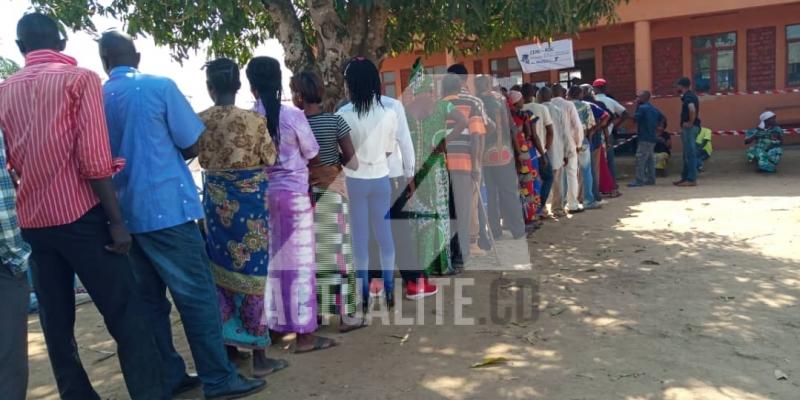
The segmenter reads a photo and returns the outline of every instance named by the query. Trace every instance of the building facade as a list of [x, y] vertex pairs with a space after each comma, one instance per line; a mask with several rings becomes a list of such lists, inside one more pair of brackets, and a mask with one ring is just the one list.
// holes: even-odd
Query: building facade
[[[575, 68], [524, 74], [515, 55], [515, 48], [530, 41], [509, 42], [500, 49], [470, 57], [455, 57], [445, 53], [424, 56], [425, 66], [436, 73], [443, 73], [449, 64], [462, 62], [473, 74], [492, 74], [505, 86], [525, 82], [541, 83], [578, 81], [591, 83], [595, 78], [604, 77], [609, 83], [609, 92], [622, 101], [632, 101], [639, 90], [651, 90], [657, 97], [654, 102], [669, 118], [673, 131], [676, 127], [681, 104], [674, 94], [674, 82], [681, 76], [690, 76], [701, 98], [701, 114], [703, 125], [716, 131], [746, 130], [754, 127], [761, 112], [771, 110], [778, 114], [779, 123], [786, 128], [800, 127], [800, 71], [800, 1], [770, 0], [633, 0], [617, 8], [618, 20], [614, 23], [585, 30], [573, 38]], [[407, 86], [411, 65], [418, 54], [403, 54], [383, 61], [382, 68], [385, 94], [397, 96]], [[716, 147], [742, 147], [741, 137], [723, 135], [714, 138]], [[800, 143], [799, 135], [791, 135], [788, 142]]]

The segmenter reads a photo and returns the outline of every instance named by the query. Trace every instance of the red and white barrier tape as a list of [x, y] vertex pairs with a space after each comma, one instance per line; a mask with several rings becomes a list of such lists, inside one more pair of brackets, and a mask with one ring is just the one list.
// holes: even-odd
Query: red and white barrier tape
[[[719, 131], [712, 131], [712, 135], [729, 136], [745, 136], [747, 131], [741, 130], [721, 130]], [[800, 128], [792, 128], [788, 129], [783, 129], [783, 133], [786, 135], [800, 135]], [[631, 142], [636, 139], [638, 135], [634, 135], [619, 143], [614, 146], [614, 150], [622, 146]], [[673, 136], [680, 136], [680, 133], [672, 133]]]
[[[785, 94], [800, 93], [800, 88], [794, 88], [792, 89], [779, 89], [760, 91], [741, 91], [727, 92], [705, 93], [698, 93], [698, 97], [710, 97], [708, 96], [717, 97], [736, 96], [759, 95], [768, 95]], [[670, 98], [679, 97], [679, 95], [675, 94], [673, 95], [653, 95], [652, 99], [665, 98]], [[636, 103], [631, 101], [624, 104], [631, 106], [636, 105]]]
[[[741, 136], [745, 135], [747, 131], [741, 130], [722, 130], [718, 131], [712, 131], [712, 134], [717, 135]], [[792, 128], [790, 129], [783, 129], [783, 133], [787, 135], [795, 135], [800, 134], [800, 128]]]

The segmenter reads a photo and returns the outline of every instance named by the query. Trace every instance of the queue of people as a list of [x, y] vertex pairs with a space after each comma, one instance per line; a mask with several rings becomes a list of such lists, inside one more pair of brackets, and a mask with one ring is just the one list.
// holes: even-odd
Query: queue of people
[[[382, 96], [379, 69], [368, 58], [354, 57], [343, 67], [348, 96], [333, 114], [325, 111], [325, 88], [319, 76], [307, 71], [291, 77], [291, 105], [283, 103], [281, 64], [272, 57], [254, 57], [244, 70], [255, 105], [250, 111], [234, 105], [242, 86], [239, 64], [223, 57], [206, 63], [207, 90], [215, 105], [197, 115], [172, 80], [138, 71], [140, 56], [131, 37], [118, 31], [106, 31], [98, 41], [100, 58], [108, 77], [107, 83], [62, 52], [66, 41], [51, 18], [37, 13], [25, 15], [18, 23], [18, 42], [27, 66], [0, 85], [0, 125], [11, 171], [0, 170], [0, 226], [3, 234], [0, 303], [11, 324], [0, 333], [0, 350], [8, 364], [0, 374], [0, 388], [12, 400], [25, 398], [27, 379], [27, 287], [24, 274], [30, 265], [48, 352], [61, 399], [99, 399], [77, 355], [73, 279], [76, 273], [96, 304], [117, 347], [125, 383], [132, 399], [165, 399], [201, 387], [207, 399], [241, 398], [265, 389], [265, 377], [289, 366], [287, 360], [267, 358], [266, 348], [290, 337], [295, 354], [337, 347], [337, 341], [316, 333], [322, 323], [334, 317], [341, 333], [366, 327], [371, 296], [393, 308], [398, 292], [413, 301], [438, 293], [429, 276], [457, 276], [508, 233], [512, 239], [523, 239], [547, 221], [602, 207], [606, 199], [619, 196], [614, 157], [614, 128], [632, 117], [640, 130], [635, 186], [653, 185], [671, 150], [664, 116], [649, 103], [650, 92], [641, 92], [634, 116], [607, 93], [607, 82], [600, 78], [591, 85], [497, 88], [489, 75], [470, 79], [463, 64], [451, 65], [442, 80], [431, 76], [417, 59], [402, 100]], [[760, 128], [747, 136], [755, 145], [747, 155], [764, 171], [773, 170], [780, 157], [780, 138], [774, 114], [763, 114]], [[696, 142], [699, 125], [699, 102], [682, 78], [684, 144]], [[198, 375], [188, 374], [185, 360], [175, 349], [170, 318], [173, 303], [179, 313]], [[696, 185], [697, 157], [684, 150], [685, 167], [679, 186]], [[199, 197], [186, 161], [196, 157], [204, 172], [203, 193]], [[252, 378], [238, 373], [235, 362], [252, 358]], [[397, 269], [404, 288], [393, 287]]]

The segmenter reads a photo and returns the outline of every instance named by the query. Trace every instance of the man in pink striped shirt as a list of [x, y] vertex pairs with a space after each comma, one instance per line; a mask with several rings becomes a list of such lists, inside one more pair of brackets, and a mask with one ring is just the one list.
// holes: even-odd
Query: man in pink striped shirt
[[9, 163], [20, 177], [17, 206], [24, 239], [31, 244], [33, 281], [40, 307], [40, 317], [51, 363], [62, 399], [99, 399], [80, 362], [74, 336], [75, 309], [72, 276], [77, 273], [103, 317], [111, 334], [118, 343], [118, 354], [130, 396], [134, 399], [165, 399], [166, 394], [160, 383], [160, 372], [153, 334], [142, 311], [127, 255], [131, 241], [119, 209], [111, 178], [119, 164], [112, 161], [104, 113], [100, 80], [94, 72], [78, 67], [74, 59], [61, 53], [66, 45], [55, 22], [45, 15], [33, 13], [23, 16], [17, 27], [18, 45], [26, 60], [25, 68], [0, 84], [0, 129], [4, 130]]

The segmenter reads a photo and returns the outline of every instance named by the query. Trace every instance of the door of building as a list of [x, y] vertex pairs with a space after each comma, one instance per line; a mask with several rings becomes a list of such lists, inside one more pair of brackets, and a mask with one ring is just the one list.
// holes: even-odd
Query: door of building
[[592, 83], [596, 78], [595, 54], [593, 49], [575, 51], [575, 65], [573, 68], [565, 69], [559, 71], [559, 81], [563, 86], [568, 87], [574, 84]]

